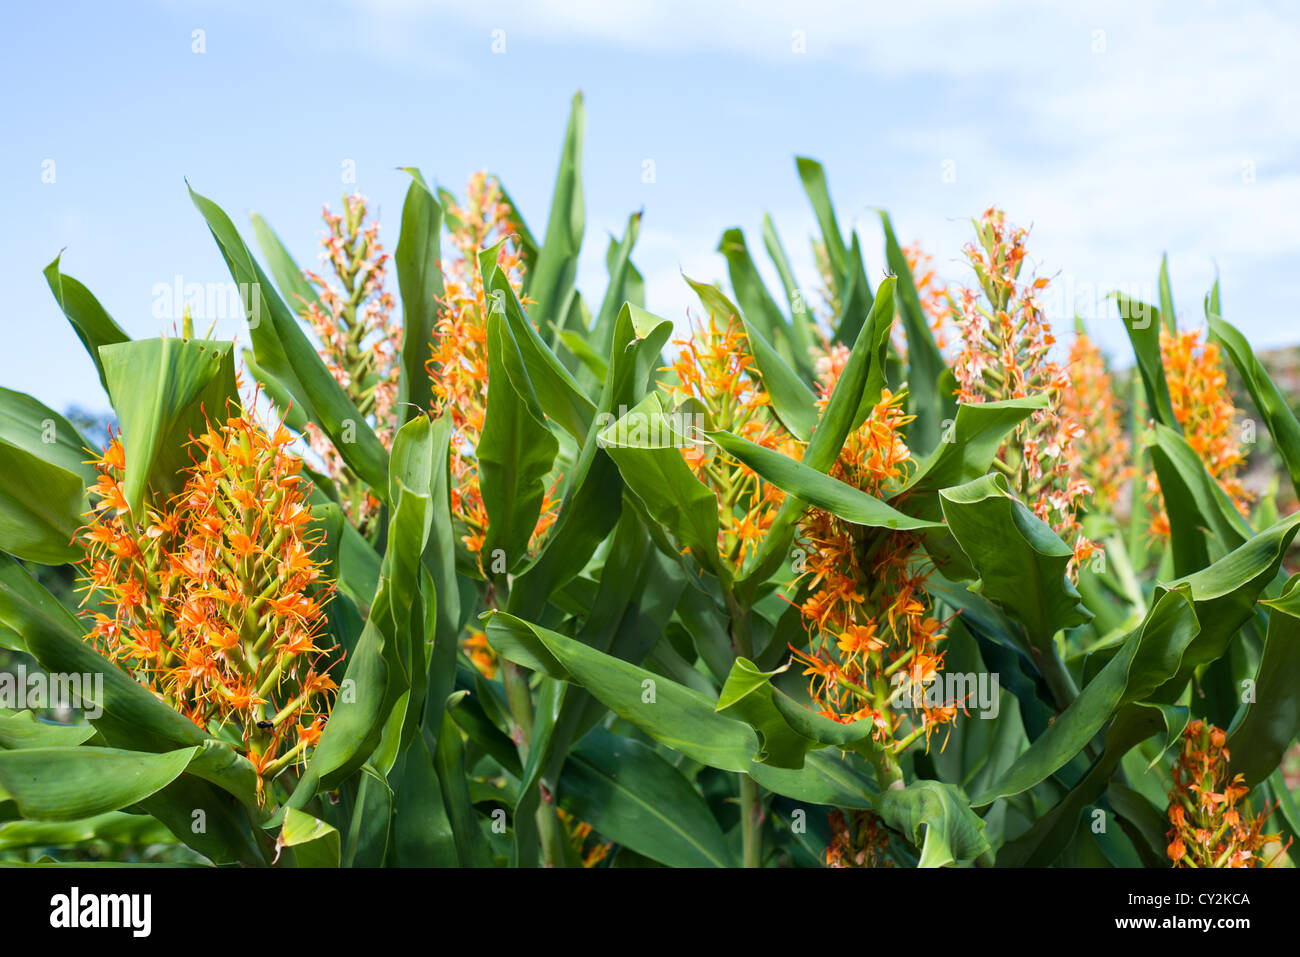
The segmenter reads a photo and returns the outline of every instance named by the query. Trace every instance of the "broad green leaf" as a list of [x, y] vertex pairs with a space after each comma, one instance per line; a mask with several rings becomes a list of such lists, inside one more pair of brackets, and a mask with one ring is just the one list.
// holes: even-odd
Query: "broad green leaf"
[[937, 493], [942, 489], [966, 484], [987, 474], [1009, 432], [1038, 410], [1047, 408], [1050, 400], [1046, 393], [1024, 398], [985, 403], [959, 405], [951, 424], [936, 448], [925, 457], [896, 493], [900, 506], [906, 500], [908, 512], [930, 519], [938, 519], [942, 512]]
[[[462, 867], [484, 867], [490, 865], [490, 854], [470, 800], [466, 774], [463, 741], [449, 713], [443, 719], [443, 725], [438, 737], [434, 760], [437, 778], [441, 788], [444, 807], [452, 827], [454, 844], [458, 861]], [[464, 694], [459, 692], [445, 704], [448, 712], [456, 706], [455, 698]]]
[[[140, 847], [152, 844], [175, 844], [177, 839], [161, 823], [146, 815], [114, 811], [77, 820], [53, 822], [16, 820], [0, 825], [0, 850], [13, 850], [34, 847], [66, 847], [93, 842]], [[121, 862], [104, 862], [111, 866], [123, 866]], [[84, 866], [86, 861], [75, 862]]]
[[984, 832], [985, 822], [974, 814], [963, 792], [956, 786], [938, 781], [918, 780], [901, 789], [891, 789], [880, 793], [874, 800], [874, 809], [888, 825], [900, 831], [922, 850], [918, 868], [943, 867], [961, 861], [972, 861], [990, 849]]
[[1214, 478], [1210, 475], [1201, 459], [1179, 432], [1157, 423], [1149, 434], [1146, 447], [1160, 483], [1161, 496], [1169, 519], [1174, 573], [1181, 576], [1190, 574], [1208, 565], [1211, 558], [1211, 543], [1220, 552], [1238, 547], [1252, 535], [1252, 530]]
[[[609, 281], [591, 335], [590, 348], [594, 356], [603, 362], [605, 357], [611, 355], [614, 341], [616, 322], [623, 307], [633, 296], [631, 291], [636, 281], [637, 272], [630, 258], [639, 233], [642, 214], [638, 211], [630, 216], [622, 241], [616, 241], [611, 237], [607, 263]], [[597, 381], [603, 381], [604, 373], [597, 373]], [[567, 345], [570, 340], [562, 336]]]
[[280, 835], [277, 840], [277, 853], [283, 848], [292, 848], [295, 866], [309, 868], [338, 868], [340, 858], [340, 835], [335, 828], [313, 816], [289, 807], [285, 813]]
[[[412, 740], [401, 763], [402, 775], [395, 788], [396, 797], [393, 820], [393, 862], [400, 867], [452, 867], [458, 864], [454, 840], [432, 758], [423, 738], [418, 737]], [[440, 732], [445, 700], [437, 710]], [[459, 713], [465, 710], [463, 706], [451, 712], [459, 721]]]
[[1112, 294], [1116, 300], [1120, 315], [1131, 342], [1147, 398], [1151, 405], [1151, 413], [1158, 423], [1176, 431], [1180, 428], [1173, 411], [1168, 385], [1164, 371], [1159, 339], [1162, 322], [1160, 311], [1151, 305], [1139, 302], [1117, 291]]
[[130, 341], [129, 336], [109, 315], [85, 286], [73, 278], [61, 272], [60, 262], [62, 253], [43, 270], [52, 293], [95, 365], [105, 392], [109, 391], [99, 350], [102, 346]]
[[759, 749], [754, 758], [760, 763], [794, 769], [802, 768], [807, 751], [819, 749], [824, 743], [799, 733], [772, 701], [776, 692], [769, 680], [784, 669], [768, 672], [759, 669], [748, 658], [740, 657], [735, 662], [719, 694], [714, 710], [748, 724], [758, 736]]
[[755, 762], [749, 767], [749, 774], [764, 789], [798, 801], [843, 808], [867, 809], [873, 806], [874, 783], [860, 758], [835, 746], [807, 753], [802, 769], [793, 770]]
[[1201, 570], [1157, 587], [1155, 597], [1159, 598], [1166, 589], [1188, 589], [1201, 625], [1201, 632], [1186, 652], [1178, 672], [1158, 693], [1158, 700], [1171, 702], [1177, 699], [1196, 668], [1221, 658], [1240, 629], [1257, 613], [1256, 601], [1276, 580], [1283, 560], [1300, 527], [1300, 513], [1295, 513], [1254, 536], [1228, 554]]
[[537, 304], [533, 314], [543, 329], [552, 323], [558, 329], [562, 327], [568, 300], [573, 291], [578, 259], [585, 226], [585, 215], [581, 179], [582, 150], [585, 131], [585, 113], [581, 93], [577, 93], [573, 99], [544, 239], [537, 254], [536, 262], [525, 274], [527, 296]]
[[648, 671], [588, 647], [575, 640], [498, 611], [487, 620], [486, 633], [489, 644], [503, 657], [554, 678], [579, 684], [618, 716], [632, 723], [659, 742], [698, 762], [729, 771], [746, 771], [759, 746], [755, 733], [746, 725], [714, 712], [714, 703], [707, 696]]
[[1251, 348], [1245, 337], [1233, 326], [1211, 311], [1207, 318], [1210, 333], [1228, 354], [1243, 380], [1255, 405], [1263, 416], [1273, 438], [1275, 447], [1298, 494], [1300, 494], [1300, 424], [1286, 397], [1273, 382]]
[[136, 521], [143, 520], [143, 508], [150, 492], [167, 497], [180, 491], [184, 481], [179, 473], [192, 463], [190, 441], [226, 418], [229, 402], [238, 400], [231, 342], [161, 338], [103, 346], [101, 356], [108, 390], [121, 427], [126, 466], [122, 492]]
[[492, 301], [491, 310], [504, 317], [518, 351], [518, 359], [508, 359], [505, 365], [519, 395], [533, 393], [542, 412], [562, 427], [578, 442], [585, 441], [596, 411], [595, 406], [568, 369], [564, 366], [529, 322], [504, 272], [494, 265], [489, 275], [485, 270], [485, 286]]
[[1044, 867], [1056, 861], [1075, 831], [1086, 807], [1096, 801], [1106, 789], [1123, 755], [1142, 741], [1156, 734], [1162, 735], [1163, 746], [1156, 760], [1170, 747], [1176, 744], [1187, 721], [1187, 709], [1169, 706], [1131, 703], [1121, 708], [1107, 730], [1105, 747], [1084, 776], [1065, 797], [1035, 822], [1028, 831], [1003, 846], [998, 852], [997, 863], [999, 867]]
[[792, 336], [796, 366], [806, 376], [812, 376], [814, 372], [813, 354], [819, 347], [815, 325], [808, 306], [798, 286], [784, 248], [770, 216], [765, 213], [763, 223], [763, 241], [769, 256], [777, 270], [786, 294], [792, 320]]
[[9, 442], [0, 440], [0, 550], [25, 560], [50, 565], [77, 561], [83, 554], [82, 545], [74, 540], [87, 507], [84, 478], [79, 472], [69, 471]]
[[807, 369], [808, 357], [799, 358], [794, 334], [781, 311], [765, 287], [751, 257], [742, 231], [736, 227], [723, 232], [717, 251], [727, 259], [730, 282], [748, 326], [756, 328], [764, 339], [771, 343], [784, 361], [791, 363], [802, 371]]
[[524, 562], [546, 491], [546, 479], [558, 451], [558, 442], [548, 428], [534, 395], [521, 396], [507, 369], [509, 362], [521, 363], [518, 344], [503, 314], [490, 310], [487, 320], [489, 375], [485, 422], [476, 451], [483, 500], [489, 522], [482, 553], [490, 563], [503, 553], [508, 572]]
[[718, 556], [718, 505], [716, 495], [696, 478], [679, 451], [689, 439], [676, 429], [676, 424], [666, 415], [657, 395], [652, 394], [599, 434], [600, 445], [617, 465], [628, 487], [641, 498], [653, 519], [674, 535], [679, 543], [689, 549], [697, 562], [722, 580], [729, 579], [729, 572]]
[[931, 452], [939, 445], [945, 421], [954, 415], [955, 401], [951, 394], [944, 394], [940, 384], [942, 374], [948, 367], [937, 345], [922, 307], [906, 257], [897, 240], [888, 214], [881, 209], [880, 214], [884, 231], [887, 263], [891, 272], [898, 277], [898, 303], [907, 343], [909, 407], [918, 418], [907, 429], [907, 440], [914, 454]]
[[1024, 625], [1032, 647], [1041, 652], [1048, 648], [1056, 631], [1087, 622], [1091, 617], [1065, 572], [1074, 552], [1043, 522], [1011, 494], [1004, 476], [996, 473], [940, 493], [944, 515], [950, 531], [980, 577], [970, 588], [997, 603]]
[[66, 725], [40, 720], [30, 711], [11, 711], [0, 707], [0, 749], [14, 750], [53, 747], [75, 747], [83, 743], [96, 733], [92, 725]]
[[831, 273], [832, 292], [843, 299], [845, 278], [848, 271], [848, 253], [835, 214], [822, 164], [810, 158], [796, 156], [796, 168], [819, 224], [825, 250]]
[[1281, 597], [1260, 602], [1269, 609], [1269, 626], [1253, 689], [1254, 695], [1229, 737], [1228, 748], [1232, 756], [1232, 771], [1245, 774], [1245, 784], [1252, 786], [1268, 777], [1281, 761], [1284, 754], [1300, 735], [1300, 575], [1291, 577]]
[[[870, 315], [854, 345], [802, 458], [802, 464], [819, 472], [829, 472], [840, 454], [848, 435], [860, 425], [869, 410], [877, 401], [884, 385], [883, 350], [893, 318], [894, 298], [894, 280], [886, 278], [881, 284]], [[742, 601], [750, 601], [759, 587], [779, 568], [786, 558], [796, 523], [808, 506], [796, 496], [789, 496], [782, 504], [765, 538], [746, 565], [744, 574], [736, 589], [737, 595]]]
[[1142, 625], [1126, 638], [1118, 653], [1089, 681], [1065, 710], [1031, 745], [997, 782], [971, 802], [976, 808], [991, 804], [995, 799], [1021, 793], [1056, 772], [1078, 754], [1124, 703], [1143, 700], [1177, 672], [1185, 652], [1200, 631], [1189, 587], [1166, 592], [1155, 602]]
[[311, 305], [320, 302], [317, 294], [288, 250], [264, 218], [252, 211], [250, 217], [255, 239], [286, 302], [292, 311], [303, 315]]
[[705, 433], [718, 447], [751, 468], [765, 479], [789, 494], [796, 496], [809, 505], [831, 512], [846, 521], [860, 525], [898, 530], [911, 530], [943, 527], [938, 523], [915, 518], [856, 488], [780, 453], [763, 447], [726, 431], [711, 431]]
[[595, 728], [577, 747], [566, 762], [560, 782], [560, 805], [577, 818], [591, 825], [601, 835], [671, 867], [735, 867], [733, 854], [705, 801], [680, 771], [642, 743]]
[[440, 234], [443, 210], [416, 167], [408, 167], [404, 169], [412, 178], [403, 204], [401, 229], [395, 255], [398, 284], [402, 303], [402, 341], [401, 356], [404, 381], [403, 398], [410, 404], [402, 414], [407, 419], [429, 410], [432, 404], [432, 379], [425, 365], [431, 359], [434, 331], [444, 291], [440, 252]]
[[94, 469], [87, 463], [89, 444], [66, 418], [25, 393], [0, 388], [0, 441], [23, 449], [53, 465], [80, 476], [86, 485], [94, 484], [96, 477]]
[[873, 298], [863, 262], [861, 247], [857, 233], [852, 232], [848, 259], [849, 269], [844, 286], [844, 292], [840, 310], [832, 321], [835, 340], [845, 345], [857, 339], [873, 307]]
[[159, 791], [181, 774], [197, 752], [197, 748], [187, 748], [156, 754], [108, 748], [63, 747], [0, 751], [0, 788], [12, 798], [25, 818], [49, 821], [70, 821], [120, 809], [137, 803]]

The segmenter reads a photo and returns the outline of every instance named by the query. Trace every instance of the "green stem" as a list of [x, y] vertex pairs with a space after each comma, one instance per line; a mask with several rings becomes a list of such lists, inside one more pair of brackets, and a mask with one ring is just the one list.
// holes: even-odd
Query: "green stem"
[[740, 779], [740, 796], [742, 827], [743, 866], [747, 868], [757, 868], [762, 866], [762, 834], [763, 812], [760, 786], [745, 772]]

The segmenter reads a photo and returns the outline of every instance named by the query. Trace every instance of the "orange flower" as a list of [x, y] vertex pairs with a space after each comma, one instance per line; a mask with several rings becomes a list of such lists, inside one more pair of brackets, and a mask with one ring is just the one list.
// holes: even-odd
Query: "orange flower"
[[[742, 323], [734, 315], [724, 318], [710, 315], [707, 321], [691, 321], [691, 336], [672, 341], [680, 349], [668, 368], [677, 380], [668, 390], [674, 405], [692, 399], [702, 403], [713, 426], [739, 435], [759, 445], [797, 459], [801, 457], [801, 444], [786, 431], [771, 411], [769, 398], [753, 368], [753, 358]], [[784, 499], [784, 493], [741, 462], [712, 445], [698, 444], [680, 450], [691, 471], [716, 494], [719, 506], [718, 552], [732, 568], [739, 570], [765, 536]]]
[[832, 834], [831, 842], [824, 852], [826, 867], [841, 868], [891, 867], [895, 864], [888, 856], [889, 834], [876, 813], [866, 810], [852, 811], [849, 816], [837, 809], [830, 812], [829, 818]]
[[311, 558], [321, 539], [308, 531], [307, 488], [298, 476], [299, 464], [255, 423], [232, 410], [231, 416], [193, 441], [196, 459], [186, 471], [182, 491], [165, 504], [152, 503], [138, 523], [128, 513], [101, 506], [113, 500], [126, 468], [121, 443], [115, 436], [96, 465], [100, 480], [90, 489], [94, 504], [82, 535], [86, 549], [83, 605], [94, 624], [86, 637], [122, 668], [204, 729], [233, 724], [242, 735], [251, 762], [271, 777], [314, 743], [314, 738], [291, 745], [295, 725], [324, 727], [334, 683], [322, 678], [332, 649], [320, 646], [327, 622], [322, 608], [333, 590]]
[[[898, 736], [905, 712], [893, 706], [894, 687], [891, 676], [904, 669], [914, 680], [913, 689], [931, 682], [942, 667], [942, 624], [932, 616], [924, 585], [929, 572], [920, 555], [919, 542], [915, 534], [853, 527], [829, 512], [813, 508], [806, 511], [798, 527], [804, 550], [802, 614], [810, 636], [807, 650], [790, 646], [810, 677], [809, 694], [824, 716], [845, 723], [866, 719], [875, 723], [874, 737], [884, 745], [900, 751], [923, 730], [927, 740], [934, 729], [955, 719], [957, 701], [921, 707], [912, 733]], [[877, 497], [905, 481], [915, 463], [901, 433], [912, 417], [903, 412], [904, 395], [885, 390], [859, 429], [848, 437], [830, 475]], [[832, 393], [844, 364], [841, 356], [828, 343], [820, 371], [823, 409]]]
[[1071, 347], [1067, 369], [1069, 381], [1061, 396], [1063, 417], [1079, 424], [1078, 453], [1073, 462], [1072, 476], [1087, 483], [1093, 490], [1092, 502], [1098, 509], [1107, 510], [1117, 501], [1122, 485], [1131, 477], [1132, 469], [1129, 463], [1129, 442], [1123, 431], [1120, 408], [1116, 401], [1113, 381], [1100, 350], [1085, 333], [1078, 333]]
[[[504, 200], [498, 182], [484, 173], [475, 173], [469, 180], [465, 207], [449, 202], [445, 214], [458, 255], [444, 262], [444, 295], [427, 368], [431, 378], [434, 415], [450, 414], [453, 428], [450, 456], [452, 513], [464, 531], [460, 539], [471, 552], [481, 553], [489, 520], [481, 495], [475, 453], [484, 427], [488, 389], [487, 300], [477, 252], [504, 240], [496, 260], [522, 302], [523, 257], [510, 206]], [[541, 513], [530, 540], [530, 553], [535, 553], [558, 516], [558, 476], [544, 497]]]
[[[1242, 485], [1240, 474], [1245, 464], [1245, 450], [1239, 438], [1237, 421], [1238, 413], [1229, 389], [1219, 345], [1205, 340], [1203, 331], [1194, 330], [1172, 334], [1162, 328], [1160, 334], [1162, 358], [1174, 413], [1188, 443], [1201, 459], [1209, 472], [1244, 517], [1254, 496]], [[1168, 539], [1170, 532], [1168, 517], [1164, 510], [1158, 478], [1153, 470], [1147, 477], [1147, 502], [1154, 515], [1150, 528], [1153, 538]]]
[[944, 349], [948, 343], [948, 337], [951, 333], [950, 325], [953, 319], [954, 309], [948, 291], [940, 281], [931, 265], [932, 257], [923, 251], [920, 243], [914, 243], [902, 249], [917, 291], [923, 313], [939, 348]]
[[1232, 775], [1229, 768], [1230, 755], [1225, 745], [1227, 736], [1221, 729], [1194, 719], [1184, 728], [1182, 747], [1172, 769], [1173, 786], [1169, 793], [1168, 817], [1171, 823], [1167, 853], [1174, 867], [1268, 867], [1289, 847], [1290, 840], [1267, 861], [1264, 857], [1267, 845], [1280, 843], [1279, 835], [1262, 833], [1272, 807], [1257, 817], [1245, 800], [1249, 792], [1241, 774]]

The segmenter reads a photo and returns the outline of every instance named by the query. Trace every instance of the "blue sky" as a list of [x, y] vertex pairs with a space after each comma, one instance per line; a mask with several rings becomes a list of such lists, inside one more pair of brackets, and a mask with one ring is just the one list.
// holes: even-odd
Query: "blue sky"
[[[1200, 299], [1219, 270], [1225, 314], [1261, 346], [1300, 342], [1300, 172], [1299, 19], [1282, 4], [911, 2], [702, 3], [673, 0], [534, 0], [530, 2], [232, 2], [70, 3], [11, 11], [0, 49], [0, 179], [6, 228], [0, 231], [0, 275], [5, 291], [0, 382], [56, 406], [107, 407], [90, 363], [48, 291], [41, 270], [64, 247], [63, 268], [86, 284], [133, 337], [156, 335], [171, 324], [153, 315], [157, 284], [228, 281], [215, 245], [186, 194], [184, 179], [224, 207], [245, 231], [251, 209], [268, 218], [303, 266], [317, 262], [320, 204], [338, 205], [345, 161], [355, 163], [357, 185], [380, 212], [389, 249], [395, 245], [408, 164], [459, 193], [467, 174], [485, 167], [500, 175], [535, 232], [543, 232], [569, 99], [581, 88], [588, 114], [584, 171], [588, 228], [579, 284], [590, 302], [601, 295], [606, 241], [637, 208], [646, 214], [635, 260], [647, 278], [650, 309], [680, 322], [693, 301], [679, 274], [712, 280], [726, 276], [715, 243], [725, 227], [741, 226], [755, 245], [764, 210], [772, 213], [799, 272], [811, 286], [811, 217], [793, 168], [796, 153], [824, 161], [844, 228], [859, 229], [873, 281], [883, 272], [876, 207], [888, 208], [903, 241], [921, 239], [946, 279], [966, 279], [959, 257], [973, 215], [995, 202], [1032, 231], [1034, 265], [1061, 289], [1058, 322], [1079, 308], [1110, 351], [1125, 355], [1124, 330], [1097, 302], [1116, 286], [1152, 295], [1160, 254], [1168, 251], [1179, 313], [1189, 325], [1200, 321]], [[646, 159], [654, 161], [654, 183], [642, 182]]]

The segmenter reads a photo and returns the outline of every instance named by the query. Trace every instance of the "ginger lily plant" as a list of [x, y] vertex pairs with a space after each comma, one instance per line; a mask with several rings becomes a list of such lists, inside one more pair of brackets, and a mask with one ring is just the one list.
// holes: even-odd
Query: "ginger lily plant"
[[[1163, 268], [1158, 306], [1115, 297], [1137, 361], [1131, 374], [1110, 369], [1079, 323], [1073, 345], [1058, 344], [1044, 305], [1048, 280], [1027, 274], [1029, 236], [992, 208], [975, 221], [967, 275], [944, 287], [918, 247], [902, 248], [882, 213], [888, 275], [872, 284], [856, 233], [841, 232], [821, 165], [801, 157], [796, 167], [819, 224], [820, 306], [809, 306], [770, 218], [761, 236], [781, 288], [766, 287], [739, 228], [722, 234], [728, 287], [689, 280], [703, 311], [675, 322], [648, 313], [633, 256], [641, 215], [607, 248], [608, 286], [589, 300], [574, 284], [584, 231], [581, 98], [574, 98], [546, 232], [534, 235], [497, 179], [478, 173], [461, 200], [412, 169], [391, 255], [361, 196], [325, 214], [324, 269], [304, 272], [264, 219], [252, 220], [260, 259], [218, 204], [191, 194], [254, 321], [245, 346], [182, 335], [133, 341], [57, 260], [45, 271], [55, 298], [93, 359], [121, 431], [93, 450], [68, 422], [27, 395], [0, 392], [0, 644], [52, 677], [84, 676], [77, 708], [53, 721], [43, 702], [0, 700], [0, 855], [140, 860], [140, 834], [172, 860], [256, 866], [688, 866], [1287, 865], [1300, 814], [1279, 768], [1300, 732], [1300, 603], [1285, 561], [1300, 522], [1242, 484], [1241, 414], [1223, 392], [1229, 364], [1243, 383], [1286, 479], [1300, 487], [1300, 422], [1245, 340], [1220, 314], [1217, 289], [1206, 298], [1206, 338], [1179, 325]], [[56, 597], [41, 584], [57, 566], [78, 567], [79, 591]]]

